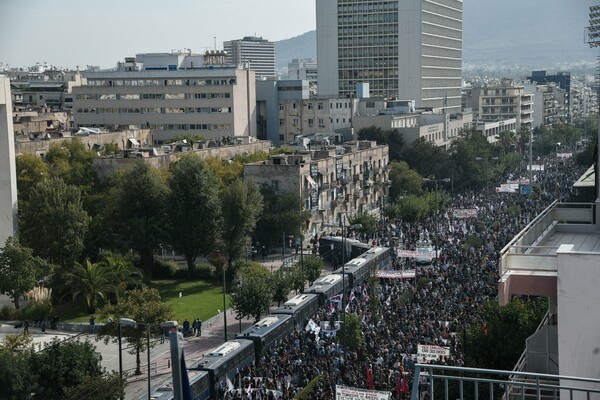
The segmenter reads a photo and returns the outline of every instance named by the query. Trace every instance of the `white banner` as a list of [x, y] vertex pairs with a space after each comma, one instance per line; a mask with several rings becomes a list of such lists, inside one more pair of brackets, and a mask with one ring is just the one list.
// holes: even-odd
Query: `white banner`
[[418, 344], [417, 358], [418, 362], [425, 362], [438, 360], [442, 356], [448, 357], [450, 354], [450, 349], [446, 347], [439, 346], [433, 345], [424, 345]]
[[[531, 170], [534, 171], [544, 171], [544, 165], [537, 165], [533, 164], [532, 166], [531, 164]], [[527, 169], [528, 171], [530, 166], [528, 164]]]
[[391, 393], [387, 392], [361, 389], [338, 385], [336, 385], [336, 400], [351, 400], [362, 399], [383, 400], [387, 400], [391, 399]]
[[571, 158], [572, 157], [572, 153], [568, 152], [570, 153], [557, 153], [557, 157], [561, 159]]
[[501, 184], [500, 187], [496, 187], [496, 192], [501, 193], [513, 193], [518, 192], [519, 189], [519, 185], [517, 184]]
[[400, 258], [404, 257], [405, 258], [435, 258], [436, 254], [435, 251], [423, 250], [414, 251], [408, 250], [397, 250], [397, 256]]
[[413, 270], [399, 271], [381, 270], [377, 271], [376, 276], [379, 278], [402, 279], [411, 279], [416, 277], [416, 272], [413, 268]]
[[478, 213], [477, 209], [454, 209], [453, 212], [453, 217], [456, 218], [462, 219], [463, 218], [473, 218], [477, 217]]

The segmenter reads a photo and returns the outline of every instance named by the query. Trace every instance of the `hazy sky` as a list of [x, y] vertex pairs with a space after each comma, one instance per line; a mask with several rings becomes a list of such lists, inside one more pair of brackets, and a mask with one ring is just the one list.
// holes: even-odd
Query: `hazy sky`
[[167, 52], [189, 48], [194, 52], [203, 52], [208, 49], [213, 49], [215, 36], [218, 49], [222, 49], [223, 41], [254, 35], [273, 41], [290, 38], [315, 29], [315, 0], [60, 0], [0, 0], [0, 62], [13, 67], [28, 67], [38, 62], [47, 62], [58, 67], [74, 67], [78, 65], [83, 69], [87, 65], [98, 65], [104, 68], [113, 67], [125, 57], [146, 52]]

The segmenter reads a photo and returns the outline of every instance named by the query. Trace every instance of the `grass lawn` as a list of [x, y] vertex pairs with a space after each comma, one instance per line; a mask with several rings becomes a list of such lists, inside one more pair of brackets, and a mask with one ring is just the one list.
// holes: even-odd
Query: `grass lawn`
[[[215, 316], [218, 309], [223, 309], [223, 303], [222, 286], [216, 287], [212, 282], [202, 281], [185, 281], [164, 280], [160, 281], [152, 281], [151, 287], [158, 289], [164, 302], [172, 306], [175, 313], [175, 318], [181, 325], [186, 317], [190, 322], [199, 317], [203, 322]], [[178, 297], [181, 291], [182, 297]]]
[[[164, 302], [172, 306], [175, 313], [175, 318], [181, 325], [186, 318], [191, 322], [195, 319], [200, 318], [203, 322], [215, 316], [218, 309], [223, 309], [223, 305], [222, 286], [215, 287], [213, 282], [203, 281], [190, 281], [161, 280], [152, 282], [151, 287], [158, 289]], [[78, 302], [67, 302], [54, 307], [54, 311], [59, 317], [61, 321], [76, 322], [88, 322], [89, 316], [86, 311], [85, 301], [82, 297]], [[181, 291], [182, 297], [178, 297]], [[103, 304], [99, 304], [99, 309]]]

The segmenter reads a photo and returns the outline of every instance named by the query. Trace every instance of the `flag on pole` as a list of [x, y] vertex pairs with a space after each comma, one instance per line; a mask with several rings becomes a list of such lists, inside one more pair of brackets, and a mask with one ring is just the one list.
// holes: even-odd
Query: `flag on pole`
[[227, 387], [228, 387], [228, 391], [232, 391], [234, 389], [234, 385], [233, 384], [229, 378], [230, 377], [226, 377]]
[[183, 400], [192, 400], [192, 395], [191, 390], [188, 373], [185, 361], [184, 352], [182, 348], [181, 355], [180, 364], [182, 380], [182, 394]]

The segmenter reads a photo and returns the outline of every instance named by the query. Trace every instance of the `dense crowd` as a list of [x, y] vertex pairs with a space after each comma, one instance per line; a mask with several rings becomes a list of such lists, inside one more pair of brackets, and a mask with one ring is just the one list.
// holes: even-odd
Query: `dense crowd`
[[[386, 227], [387, 236], [376, 239], [383, 244], [392, 243], [392, 237], [397, 238], [393, 244], [401, 248], [414, 249], [416, 241], [424, 238], [434, 243], [439, 251], [439, 263], [416, 269], [417, 279], [381, 279], [376, 292], [366, 283], [345, 293], [349, 305], [347, 311], [360, 315], [364, 344], [358, 352], [344, 351], [337, 342], [335, 334], [316, 334], [312, 331], [297, 331], [263, 356], [257, 364], [239, 370], [233, 385], [236, 390], [221, 389], [220, 398], [237, 399], [258, 398], [265, 399], [274, 398], [291, 399], [314, 378], [320, 376], [311, 399], [334, 399], [336, 384], [391, 392], [394, 398], [407, 398], [412, 382], [412, 372], [419, 343], [450, 348], [450, 356], [439, 358], [438, 363], [461, 366], [465, 364], [462, 343], [464, 330], [468, 324], [481, 318], [481, 309], [484, 303], [496, 300], [500, 250], [522, 229], [557, 197], [567, 198], [572, 189], [565, 186], [567, 182], [574, 182], [583, 171], [571, 161], [562, 161], [560, 182], [557, 178], [556, 159], [549, 158], [542, 161], [550, 168], [534, 177], [543, 190], [537, 200], [528, 200], [519, 194], [497, 193], [491, 189], [478, 192], [464, 192], [451, 197], [436, 219], [430, 217], [419, 223], [409, 225], [396, 221]], [[312, 318], [317, 323], [335, 318], [343, 311], [327, 305]], [[452, 218], [452, 209], [478, 209], [477, 218], [463, 219]], [[376, 315], [371, 315], [367, 307], [368, 296], [377, 296], [379, 305]], [[411, 268], [399, 258], [393, 263], [393, 268]], [[468, 237], [480, 238], [471, 246], [463, 246]], [[519, 205], [520, 213], [506, 213], [507, 208]], [[557, 186], [562, 193], [556, 197]], [[420, 276], [427, 278], [418, 284]]]

